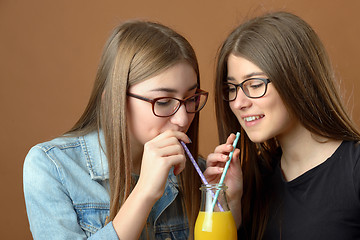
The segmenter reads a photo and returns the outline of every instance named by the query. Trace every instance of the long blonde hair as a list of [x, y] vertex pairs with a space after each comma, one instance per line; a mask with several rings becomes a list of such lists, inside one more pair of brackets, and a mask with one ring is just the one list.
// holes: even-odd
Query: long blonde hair
[[338, 140], [360, 140], [360, 135], [358, 130], [352, 122], [345, 109], [337, 89], [335, 75], [324, 47], [314, 30], [302, 19], [290, 13], [282, 12], [275, 12], [249, 20], [237, 27], [227, 38], [221, 47], [218, 56], [215, 89], [216, 112], [220, 142], [225, 142], [228, 135], [232, 132], [241, 131], [242, 135], [240, 142], [242, 167], [244, 180], [244, 189], [242, 201], [243, 226], [247, 239], [261, 239], [265, 230], [268, 217], [268, 209], [271, 192], [267, 185], [267, 177], [271, 174], [281, 155], [281, 150], [275, 139], [270, 139], [264, 143], [258, 144], [251, 142], [230, 108], [228, 102], [223, 101], [222, 83], [227, 79], [227, 61], [230, 54], [243, 57], [255, 64], [267, 75], [278, 92], [289, 112], [298, 119], [302, 125], [315, 135]]
[[[198, 63], [194, 50], [185, 38], [171, 29], [158, 23], [142, 21], [128, 21], [116, 27], [107, 42], [103, 51], [95, 82], [89, 102], [84, 112], [78, 121], [68, 133], [78, 135], [82, 135], [94, 131], [103, 132], [105, 141], [105, 151], [107, 156], [109, 167], [110, 201], [110, 213], [109, 220], [113, 220], [119, 209], [131, 192], [131, 153], [129, 145], [129, 132], [127, 127], [126, 102], [126, 92], [129, 87], [159, 74], [166, 69], [183, 60], [191, 65], [196, 73], [198, 86], [200, 86]], [[198, 210], [200, 198], [198, 189], [201, 183], [191, 164], [186, 164], [186, 168], [178, 177], [181, 194], [183, 198], [191, 234]], [[187, 134], [193, 142], [188, 147], [195, 157], [198, 155], [198, 130], [199, 116], [197, 112]]]

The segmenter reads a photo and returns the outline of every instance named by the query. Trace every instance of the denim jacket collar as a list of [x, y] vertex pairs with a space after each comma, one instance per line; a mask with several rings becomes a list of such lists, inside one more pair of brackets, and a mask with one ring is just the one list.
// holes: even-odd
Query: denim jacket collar
[[[104, 152], [105, 144], [104, 137], [102, 132], [98, 133], [96, 130], [80, 138], [81, 145], [85, 154], [86, 158], [86, 162], [90, 175], [93, 180], [105, 180], [109, 179], [109, 170], [107, 158]], [[100, 139], [100, 144], [98, 143]]]
[[168, 180], [165, 187], [164, 192], [162, 196], [155, 204], [152, 209], [150, 215], [154, 216], [154, 222], [156, 225], [156, 222], [159, 217], [162, 213], [174, 200], [178, 194], [178, 187], [177, 178], [173, 173], [173, 168], [171, 168], [171, 169], [168, 176]]

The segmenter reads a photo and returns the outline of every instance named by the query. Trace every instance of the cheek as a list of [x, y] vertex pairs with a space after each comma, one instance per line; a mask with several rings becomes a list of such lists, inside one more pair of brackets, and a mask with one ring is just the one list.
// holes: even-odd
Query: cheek
[[287, 129], [291, 128], [293, 121], [293, 119], [286, 108], [284, 106], [280, 108], [278, 112], [279, 118], [278, 116], [279, 122], [279, 124], [284, 131], [289, 130]]
[[234, 101], [228, 103], [230, 108], [233, 113], [235, 112], [235, 110]]
[[271, 117], [271, 121], [270, 126], [272, 126], [273, 131], [276, 136], [284, 134], [292, 128], [294, 121], [289, 112], [281, 100], [279, 100], [272, 105]]
[[143, 144], [150, 140], [151, 133], [156, 129], [156, 123], [160, 120], [152, 114], [151, 106], [147, 106], [139, 102], [139, 104], [135, 102], [129, 101], [127, 111], [127, 122], [129, 133], [133, 138], [133, 139], [142, 144]]
[[162, 126], [166, 123], [162, 123], [166, 120], [155, 116], [151, 113], [151, 115], [150, 115], [143, 113], [142, 114], [132, 115], [128, 120], [128, 124], [130, 133], [134, 139], [135, 140], [142, 145], [154, 138], [161, 133]]
[[231, 101], [233, 102], [229, 102], [229, 106], [232, 112], [236, 117], [241, 125], [243, 125], [243, 122], [240, 116], [240, 114], [235, 105], [235, 101]]
[[270, 104], [269, 102], [269, 108], [271, 108], [272, 106], [274, 114], [278, 116], [280, 121], [282, 119], [283, 122], [287, 122], [289, 119], [289, 113], [286, 107], [280, 97], [281, 96], [277, 96]]
[[186, 133], [187, 132], [195, 117], [195, 114], [191, 114], [189, 117], [189, 122], [184, 132]]

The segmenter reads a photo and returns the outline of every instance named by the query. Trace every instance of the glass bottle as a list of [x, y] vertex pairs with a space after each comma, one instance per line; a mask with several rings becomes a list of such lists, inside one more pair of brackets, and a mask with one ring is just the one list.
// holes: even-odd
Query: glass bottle
[[[219, 240], [217, 239], [226, 240], [233, 240], [237, 239], [237, 231], [234, 219], [228, 206], [226, 195], [226, 191], [227, 187], [223, 184], [222, 185], [216, 184], [209, 184], [205, 185], [203, 184], [200, 189], [201, 191], [201, 204], [199, 213], [195, 224], [194, 235], [194, 240]], [[217, 202], [214, 202], [214, 198], [218, 191], [218, 195]]]

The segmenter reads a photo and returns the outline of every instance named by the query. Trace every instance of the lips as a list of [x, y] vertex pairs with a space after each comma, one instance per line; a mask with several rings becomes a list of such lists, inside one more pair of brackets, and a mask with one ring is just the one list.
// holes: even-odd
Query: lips
[[255, 116], [251, 116], [243, 117], [243, 118], [245, 122], [250, 122], [260, 119], [264, 117], [264, 115], [253, 115]]

